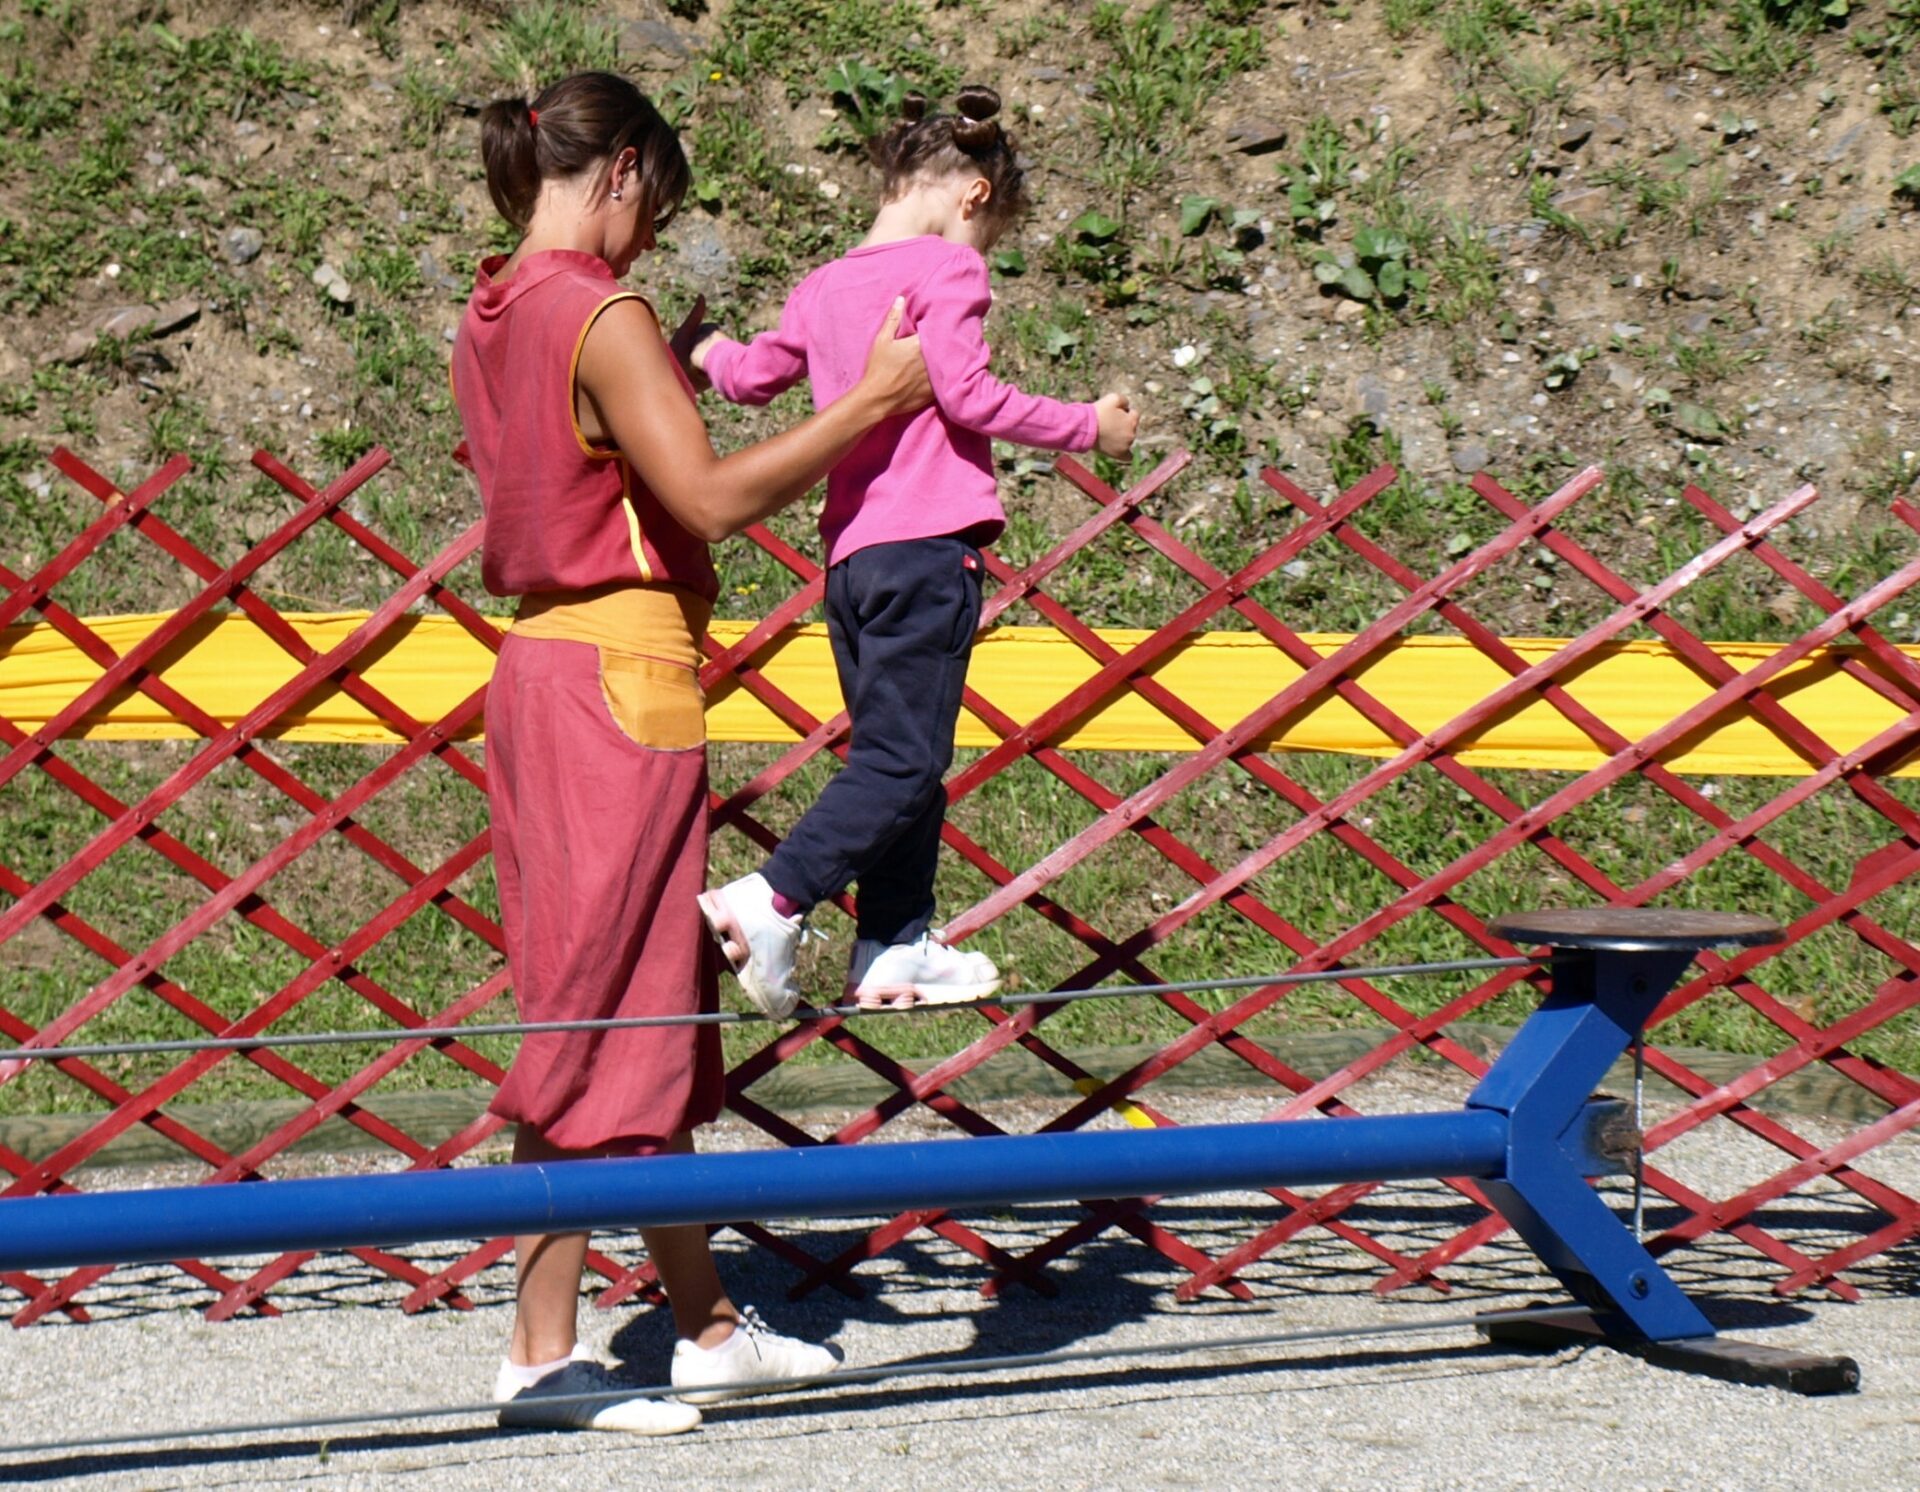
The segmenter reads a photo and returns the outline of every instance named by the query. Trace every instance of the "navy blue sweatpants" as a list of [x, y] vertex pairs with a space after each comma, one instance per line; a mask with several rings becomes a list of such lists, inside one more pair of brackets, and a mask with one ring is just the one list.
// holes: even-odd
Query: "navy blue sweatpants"
[[852, 723], [846, 764], [771, 857], [763, 871], [773, 890], [804, 906], [814, 906], [858, 882], [858, 937], [892, 944], [913, 941], [931, 926], [940, 833], [947, 804], [944, 788], [973, 640], [980, 619], [982, 564], [979, 550], [961, 538], [948, 536], [868, 546], [829, 569], [824, 605], [838, 674]]

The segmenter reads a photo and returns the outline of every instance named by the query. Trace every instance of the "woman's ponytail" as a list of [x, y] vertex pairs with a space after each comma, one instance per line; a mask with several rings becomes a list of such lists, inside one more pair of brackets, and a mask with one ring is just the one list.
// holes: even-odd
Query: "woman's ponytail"
[[532, 107], [522, 98], [507, 98], [489, 103], [481, 114], [481, 152], [489, 193], [499, 213], [513, 226], [524, 231], [530, 219], [538, 196], [541, 177], [538, 160], [538, 142]]

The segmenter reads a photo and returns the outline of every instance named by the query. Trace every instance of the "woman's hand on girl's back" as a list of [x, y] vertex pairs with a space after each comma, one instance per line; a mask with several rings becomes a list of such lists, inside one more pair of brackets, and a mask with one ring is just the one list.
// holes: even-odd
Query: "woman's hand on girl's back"
[[883, 417], [915, 412], [931, 404], [934, 397], [917, 336], [899, 337], [898, 332], [905, 310], [905, 298], [896, 298], [873, 341], [859, 388]]
[[680, 378], [671, 347], [648, 305], [637, 298], [618, 298], [590, 323], [577, 366], [577, 416], [584, 439], [597, 446], [615, 445], [641, 481], [677, 523], [697, 538], [713, 543], [758, 521], [805, 494], [882, 418], [923, 408], [932, 400], [917, 337], [896, 338], [904, 305], [890, 311], [870, 352], [866, 372], [855, 389], [795, 427], [723, 457], [714, 452], [708, 433]]
[[1109, 393], [1099, 398], [1095, 404], [1098, 426], [1096, 448], [1101, 454], [1113, 459], [1126, 459], [1131, 453], [1140, 417], [1139, 413], [1133, 409], [1127, 396], [1119, 393]]

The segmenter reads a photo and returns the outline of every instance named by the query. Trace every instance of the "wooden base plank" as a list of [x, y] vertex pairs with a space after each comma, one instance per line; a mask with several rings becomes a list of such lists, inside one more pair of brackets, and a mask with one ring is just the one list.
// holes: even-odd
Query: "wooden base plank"
[[1780, 1348], [1718, 1336], [1666, 1341], [1653, 1341], [1606, 1333], [1589, 1311], [1571, 1309], [1561, 1315], [1514, 1321], [1487, 1319], [1477, 1328], [1490, 1342], [1555, 1351], [1570, 1346], [1603, 1346], [1634, 1355], [1657, 1366], [1743, 1385], [1775, 1388], [1802, 1396], [1820, 1396], [1858, 1392], [1861, 1372], [1855, 1359]]

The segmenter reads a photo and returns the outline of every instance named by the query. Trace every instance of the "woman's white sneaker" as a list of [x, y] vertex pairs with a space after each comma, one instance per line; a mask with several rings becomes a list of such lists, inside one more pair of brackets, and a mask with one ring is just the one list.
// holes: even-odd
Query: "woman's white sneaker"
[[855, 944], [845, 992], [846, 999], [867, 1009], [978, 1001], [998, 992], [1002, 977], [993, 962], [984, 954], [951, 948], [929, 932], [912, 943], [885, 945], [869, 939]]
[[530, 1386], [521, 1388], [501, 1405], [497, 1421], [503, 1429], [588, 1430], [659, 1436], [681, 1433], [697, 1428], [703, 1420], [699, 1410], [689, 1403], [637, 1395], [625, 1398], [596, 1398], [588, 1402], [563, 1402], [581, 1395], [611, 1395], [624, 1389], [605, 1366], [593, 1361], [573, 1360]]
[[[689, 1405], [714, 1403], [755, 1393], [775, 1392], [830, 1376], [843, 1359], [838, 1350], [774, 1333], [752, 1306], [743, 1307], [734, 1333], [719, 1347], [705, 1350], [686, 1338], [676, 1343], [670, 1378], [679, 1398]], [[743, 1384], [760, 1384], [756, 1387], [736, 1387]]]
[[772, 886], [757, 872], [700, 894], [698, 903], [709, 930], [714, 934], [749, 1000], [759, 1011], [775, 1019], [786, 1019], [799, 1003], [799, 992], [794, 983], [794, 960], [804, 932], [802, 918], [784, 916], [774, 907]]

